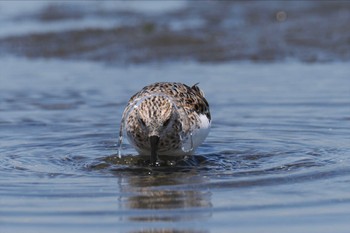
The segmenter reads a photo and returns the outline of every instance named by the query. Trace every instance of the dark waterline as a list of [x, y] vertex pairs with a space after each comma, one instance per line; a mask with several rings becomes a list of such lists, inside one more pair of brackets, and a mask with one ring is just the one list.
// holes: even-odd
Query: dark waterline
[[[288, 61], [319, 62], [350, 61], [350, 56], [348, 23], [350, 19], [350, 3], [345, 1], [285, 1], [281, 2], [277, 1], [210, 1], [200, 5], [194, 1], [171, 1], [161, 4], [156, 1], [145, 3], [98, 2], [82, 3], [77, 1], [70, 3], [65, 2], [47, 3], [33, 3], [24, 11], [8, 16], [9, 12], [14, 12], [16, 5], [9, 7], [10, 3], [0, 5], [0, 12], [3, 7], [3, 33], [0, 33], [0, 49], [2, 54], [14, 54], [31, 58], [55, 58], [100, 61], [126, 65], [131, 64], [182, 61], [196, 61], [210, 63], [217, 63], [231, 61], [275, 62]], [[168, 6], [167, 11], [163, 6]]]

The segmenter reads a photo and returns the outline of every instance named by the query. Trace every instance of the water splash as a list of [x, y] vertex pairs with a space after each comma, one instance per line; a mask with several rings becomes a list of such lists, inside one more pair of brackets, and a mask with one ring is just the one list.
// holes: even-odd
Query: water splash
[[120, 137], [119, 135], [118, 148], [118, 156], [120, 160], [122, 157], [122, 151], [123, 147], [122, 149], [123, 141], [123, 135], [121, 135]]

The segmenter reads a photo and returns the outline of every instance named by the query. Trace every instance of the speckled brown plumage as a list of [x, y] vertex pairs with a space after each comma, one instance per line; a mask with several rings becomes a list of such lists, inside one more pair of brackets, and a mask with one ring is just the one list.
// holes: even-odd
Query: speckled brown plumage
[[[210, 127], [211, 117], [209, 109], [209, 105], [202, 92], [197, 85], [190, 87], [182, 83], [168, 82], [159, 82], [147, 86], [131, 97], [124, 111], [120, 134], [122, 137], [124, 125], [128, 140], [140, 154], [146, 154], [150, 152], [149, 136], [155, 135], [160, 137], [157, 149], [159, 154], [176, 155], [189, 153], [183, 147], [183, 142], [193, 135], [193, 132], [197, 132], [203, 124], [208, 128]], [[191, 146], [197, 147], [203, 140], [201, 139], [199, 143]], [[191, 152], [196, 148], [191, 148]]]

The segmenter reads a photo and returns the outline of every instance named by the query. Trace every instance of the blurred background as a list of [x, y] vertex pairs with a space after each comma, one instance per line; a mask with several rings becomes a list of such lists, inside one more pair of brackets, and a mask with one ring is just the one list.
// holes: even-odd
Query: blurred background
[[274, 62], [294, 60], [308, 62], [348, 61], [350, 57], [350, 3], [345, 1], [191, 1], [175, 0], [177, 1], [0, 1], [0, 53], [13, 54], [27, 57], [90, 60], [117, 63], [139, 63], [185, 61], [213, 62], [234, 61]]

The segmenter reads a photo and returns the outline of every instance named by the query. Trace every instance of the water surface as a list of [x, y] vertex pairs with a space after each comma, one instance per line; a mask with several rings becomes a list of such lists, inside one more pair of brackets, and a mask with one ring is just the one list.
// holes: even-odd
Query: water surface
[[[219, 230], [238, 229], [245, 231], [264, 228], [276, 232], [283, 226], [285, 231], [308, 229], [327, 232], [324, 227], [336, 224], [338, 231], [345, 231], [348, 225], [349, 207], [349, 127], [350, 122], [348, 64], [305, 65], [301, 64], [226, 64], [220, 65], [178, 64], [159, 66], [140, 66], [129, 68], [119, 68], [82, 62], [36, 61], [15, 58], [1, 59], [2, 74], [1, 111], [0, 127], [1, 131], [1, 210], [0, 214], [2, 232], [23, 231], [35, 232], [39, 229], [61, 232], [67, 230], [94, 232], [97, 228], [106, 231], [180, 231], [207, 232]], [[199, 82], [211, 104], [213, 119], [213, 128], [205, 144], [198, 149], [194, 158], [169, 167], [153, 168], [138, 162], [139, 158], [129, 145], [125, 147], [123, 160], [117, 158], [117, 134], [122, 110], [130, 95], [144, 85], [159, 80], [176, 80], [188, 83], [187, 76], [192, 76], [192, 82]], [[44, 74], [36, 71], [47, 70]]]
[[[312, 47], [307, 54], [316, 59], [305, 59], [302, 55], [285, 53], [289, 46], [277, 49], [273, 60], [265, 57], [266, 49], [253, 50], [263, 62], [253, 63], [250, 56], [232, 57], [211, 48], [224, 44], [203, 43], [190, 53], [175, 53], [178, 43], [188, 44], [188, 40], [166, 40], [165, 45], [174, 45], [173, 57], [166, 53], [152, 54], [137, 49], [149, 46], [143, 39], [137, 42], [140, 47], [128, 47], [131, 53], [108, 56], [119, 48], [117, 43], [107, 49], [106, 44], [106, 31], [125, 28], [111, 19], [121, 20], [107, 15], [108, 10], [113, 16], [121, 6], [101, 5], [98, 11], [93, 2], [83, 7], [72, 7], [69, 3], [51, 5], [42, 1], [23, 10], [1, 3], [0, 9], [7, 9], [3, 16], [1, 37], [0, 78], [0, 232], [227, 232], [348, 232], [350, 211], [350, 107], [350, 70], [346, 51], [340, 55], [337, 45], [328, 50], [324, 46]], [[190, 85], [199, 82], [210, 104], [213, 120], [211, 132], [203, 145], [198, 148], [194, 157], [156, 168], [149, 167], [129, 145], [125, 145], [122, 159], [117, 158], [118, 133], [122, 112], [130, 96], [146, 85], [157, 81], [179, 81]], [[176, 15], [182, 11], [188, 21], [163, 21], [177, 23], [174, 30], [183, 35], [200, 36], [201, 19], [209, 19], [222, 25], [216, 32], [218, 36], [225, 26], [242, 25], [229, 16], [223, 21], [215, 21], [220, 4], [207, 16], [207, 11], [184, 2], [161, 8], [138, 8], [131, 4], [120, 17], [133, 18], [135, 26], [146, 17], [150, 19], [169, 19], [163, 14]], [[335, 29], [348, 22], [346, 14], [340, 16], [322, 11], [327, 8], [339, 12], [340, 6], [318, 8], [310, 3], [299, 6], [287, 5], [292, 12], [318, 9], [307, 21], [324, 14], [343, 20]], [[97, 46], [70, 52], [55, 42], [75, 35]], [[254, 8], [280, 11], [279, 5], [267, 5], [236, 3], [224, 5], [237, 14], [247, 15]], [[214, 51], [210, 61], [200, 62], [209, 53], [200, 53], [204, 51]], [[291, 20], [284, 30], [303, 24]], [[141, 31], [149, 33], [155, 29], [148, 23]], [[22, 20], [26, 22], [16, 29], [9, 26]], [[34, 40], [30, 45], [21, 42], [29, 38]], [[55, 14], [43, 14], [51, 9]], [[194, 27], [196, 31], [185, 31]]]

